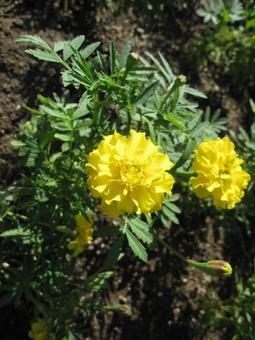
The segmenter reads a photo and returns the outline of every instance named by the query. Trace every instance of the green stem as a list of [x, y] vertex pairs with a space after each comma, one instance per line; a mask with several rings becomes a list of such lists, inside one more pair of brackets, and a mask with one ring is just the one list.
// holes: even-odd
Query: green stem
[[181, 254], [177, 251], [171, 246], [164, 241], [158, 237], [158, 239], [157, 237], [159, 243], [160, 243], [173, 254], [181, 260], [185, 262], [186, 263], [190, 263], [188, 262], [189, 260], [187, 259]]
[[191, 171], [187, 172], [183, 171], [177, 171], [175, 172], [176, 176], [179, 176], [184, 178], [188, 178], [192, 177], [196, 175], [196, 173]]
[[122, 233], [125, 234], [126, 232], [127, 227], [128, 223], [128, 218], [129, 217], [125, 216], [123, 230], [122, 228]]

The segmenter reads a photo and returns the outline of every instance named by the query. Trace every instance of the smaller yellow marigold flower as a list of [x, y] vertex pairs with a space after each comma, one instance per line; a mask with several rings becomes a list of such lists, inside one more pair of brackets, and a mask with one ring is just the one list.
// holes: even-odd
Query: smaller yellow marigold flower
[[31, 329], [28, 334], [29, 337], [34, 340], [55, 340], [55, 337], [49, 330], [47, 321], [45, 319], [41, 318], [42, 319], [39, 319], [31, 325]]
[[244, 190], [247, 186], [250, 180], [250, 175], [242, 169], [241, 164], [244, 162], [238, 156], [234, 149], [235, 147], [228, 137], [223, 138], [209, 139], [200, 144], [195, 151], [194, 160], [192, 166], [192, 170], [197, 173], [197, 177], [192, 177], [191, 180], [192, 187], [194, 191], [199, 198], [205, 198], [212, 197], [214, 205], [218, 208], [232, 209], [241, 200], [244, 195]]
[[93, 197], [101, 199], [101, 209], [110, 217], [115, 217], [126, 213], [130, 214], [135, 213], [139, 214], [144, 213], [151, 213], [160, 209], [164, 200], [164, 194], [171, 195], [174, 179], [167, 171], [171, 169], [173, 164], [169, 159], [168, 155], [164, 154], [159, 151], [159, 146], [154, 145], [151, 140], [147, 139], [144, 133], [131, 130], [130, 135], [126, 137], [116, 132], [114, 134], [104, 137], [97, 149], [91, 152], [88, 157], [88, 161], [86, 165], [89, 174], [88, 179], [88, 184]]
[[87, 221], [84, 216], [80, 213], [75, 217], [76, 221], [76, 229], [77, 235], [76, 239], [72, 241], [67, 245], [68, 249], [73, 250], [74, 250], [73, 256], [76, 256], [83, 252], [87, 245], [91, 243], [93, 239], [93, 222], [91, 217], [90, 220], [91, 221]]

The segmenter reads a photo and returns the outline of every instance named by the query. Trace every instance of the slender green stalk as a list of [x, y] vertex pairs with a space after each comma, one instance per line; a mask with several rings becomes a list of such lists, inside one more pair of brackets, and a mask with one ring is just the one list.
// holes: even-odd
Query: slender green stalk
[[177, 251], [171, 246], [164, 241], [162, 239], [158, 238], [158, 242], [160, 243], [173, 254], [180, 259], [185, 262], [188, 263], [188, 259], [187, 259], [181, 254]]
[[227, 277], [231, 275], [232, 273], [232, 269], [231, 265], [227, 262], [223, 260], [212, 260], [205, 262], [198, 262], [191, 259], [186, 258], [172, 247], [164, 241], [162, 239], [158, 238], [158, 242], [160, 243], [173, 254], [181, 260], [196, 269], [206, 273], [212, 276], [220, 276]]

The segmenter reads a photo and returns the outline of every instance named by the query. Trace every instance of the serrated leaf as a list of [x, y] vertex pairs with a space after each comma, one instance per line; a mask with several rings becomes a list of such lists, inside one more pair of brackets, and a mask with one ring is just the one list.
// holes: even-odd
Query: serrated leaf
[[31, 55], [40, 60], [53, 62], [58, 63], [60, 63], [60, 61], [58, 57], [50, 52], [45, 52], [41, 50], [37, 49], [36, 50], [30, 49], [26, 49], [25, 52]]
[[107, 271], [105, 272], [101, 272], [94, 275], [89, 278], [88, 279], [85, 284], [85, 287], [91, 292], [97, 293], [98, 292], [102, 289], [105, 288], [106, 280], [110, 278], [114, 273], [115, 272]]
[[72, 137], [68, 135], [64, 134], [55, 133], [54, 136], [55, 138], [65, 142], [68, 142], [72, 141]]
[[165, 69], [164, 65], [161, 64], [153, 55], [148, 52], [146, 52], [146, 54], [154, 63], [158, 69], [168, 82], [170, 85], [172, 82], [172, 78], [170, 74], [169, 75], [168, 70]]
[[138, 219], [132, 219], [128, 221], [132, 231], [139, 239], [148, 244], [151, 244], [153, 240], [153, 236], [151, 232], [150, 233], [149, 225], [142, 221]]
[[165, 216], [169, 218], [169, 220], [176, 224], [179, 224], [179, 221], [175, 214], [166, 206], [164, 205], [162, 209], [163, 212]]
[[47, 115], [55, 117], [62, 119], [66, 118], [66, 117], [65, 113], [60, 110], [55, 109], [55, 108], [53, 109], [48, 106], [44, 105], [41, 105], [40, 108], [40, 110], [47, 114]]
[[88, 106], [90, 102], [90, 98], [88, 97], [86, 93], [81, 97], [81, 98], [79, 102], [78, 109], [74, 112], [73, 117], [75, 119], [77, 119], [86, 115], [89, 113], [89, 109]]
[[145, 248], [139, 240], [127, 229], [126, 232], [126, 234], [128, 241], [130, 247], [136, 256], [143, 261], [146, 262], [148, 261], [148, 256]]
[[95, 42], [93, 43], [88, 45], [87, 47], [80, 51], [81, 56], [85, 59], [89, 57], [98, 47], [100, 44], [100, 42]]
[[180, 123], [177, 118], [178, 117], [176, 117], [172, 114], [171, 113], [167, 113], [165, 116], [166, 119], [175, 126], [181, 130], [185, 130], [185, 126]]
[[55, 43], [53, 48], [55, 52], [59, 52], [59, 51], [63, 50], [64, 46], [64, 44], [67, 42], [65, 41], [60, 41]]
[[146, 87], [140, 95], [136, 98], [135, 103], [138, 104], [142, 104], [148, 100], [154, 93], [158, 85], [158, 81], [156, 80], [151, 84]]
[[168, 198], [169, 203], [170, 202], [174, 202], [178, 200], [180, 196], [180, 194], [175, 194], [173, 195], [169, 197]]
[[190, 87], [186, 85], [185, 86], [185, 93], [186, 93], [199, 98], [203, 98], [205, 99], [208, 97], [205, 94], [198, 90]]
[[84, 41], [85, 40], [85, 36], [81, 35], [82, 36], [79, 36], [70, 41], [65, 42], [63, 49], [63, 58], [65, 61], [73, 55], [75, 49], [76, 52], [80, 47]]
[[18, 36], [15, 41], [18, 42], [22, 42], [31, 43], [47, 49], [51, 49], [49, 45], [41, 38], [39, 36], [33, 35], [20, 35], [22, 36]]
[[176, 213], [178, 214], [182, 213], [181, 212], [180, 208], [175, 205], [175, 204], [170, 203], [166, 205], [171, 209], [169, 210], [171, 210]]

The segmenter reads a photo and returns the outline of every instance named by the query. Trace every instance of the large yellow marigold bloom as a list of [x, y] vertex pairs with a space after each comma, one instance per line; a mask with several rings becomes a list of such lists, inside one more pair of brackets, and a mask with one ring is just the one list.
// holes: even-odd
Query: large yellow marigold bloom
[[88, 184], [93, 197], [101, 199], [101, 208], [108, 216], [113, 217], [126, 213], [130, 214], [135, 213], [139, 214], [144, 213], [151, 213], [160, 209], [164, 199], [164, 194], [171, 195], [171, 191], [174, 181], [173, 177], [165, 171], [172, 169], [173, 164], [166, 154], [159, 152], [159, 146], [154, 145], [150, 140], [146, 139], [145, 133], [138, 132], [131, 130], [128, 138], [116, 132], [112, 135], [106, 136], [96, 149], [89, 154], [86, 166], [89, 173]]
[[240, 159], [234, 149], [234, 144], [226, 137], [223, 138], [209, 139], [199, 145], [195, 151], [193, 164], [192, 165], [192, 170], [197, 173], [197, 177], [191, 177], [191, 183], [194, 191], [199, 198], [203, 198], [212, 197], [214, 205], [218, 208], [232, 209], [241, 200], [244, 195], [244, 190], [247, 186], [250, 180], [250, 175], [240, 167], [244, 160]]
[[31, 325], [31, 329], [28, 334], [29, 337], [34, 340], [55, 340], [55, 336], [49, 331], [48, 324], [46, 320], [41, 318], [42, 319], [39, 319]]
[[74, 250], [73, 256], [76, 256], [83, 252], [87, 245], [91, 243], [93, 238], [93, 223], [91, 218], [88, 222], [80, 212], [75, 218], [76, 220], [76, 227], [77, 237], [67, 245], [68, 249], [73, 250]]

